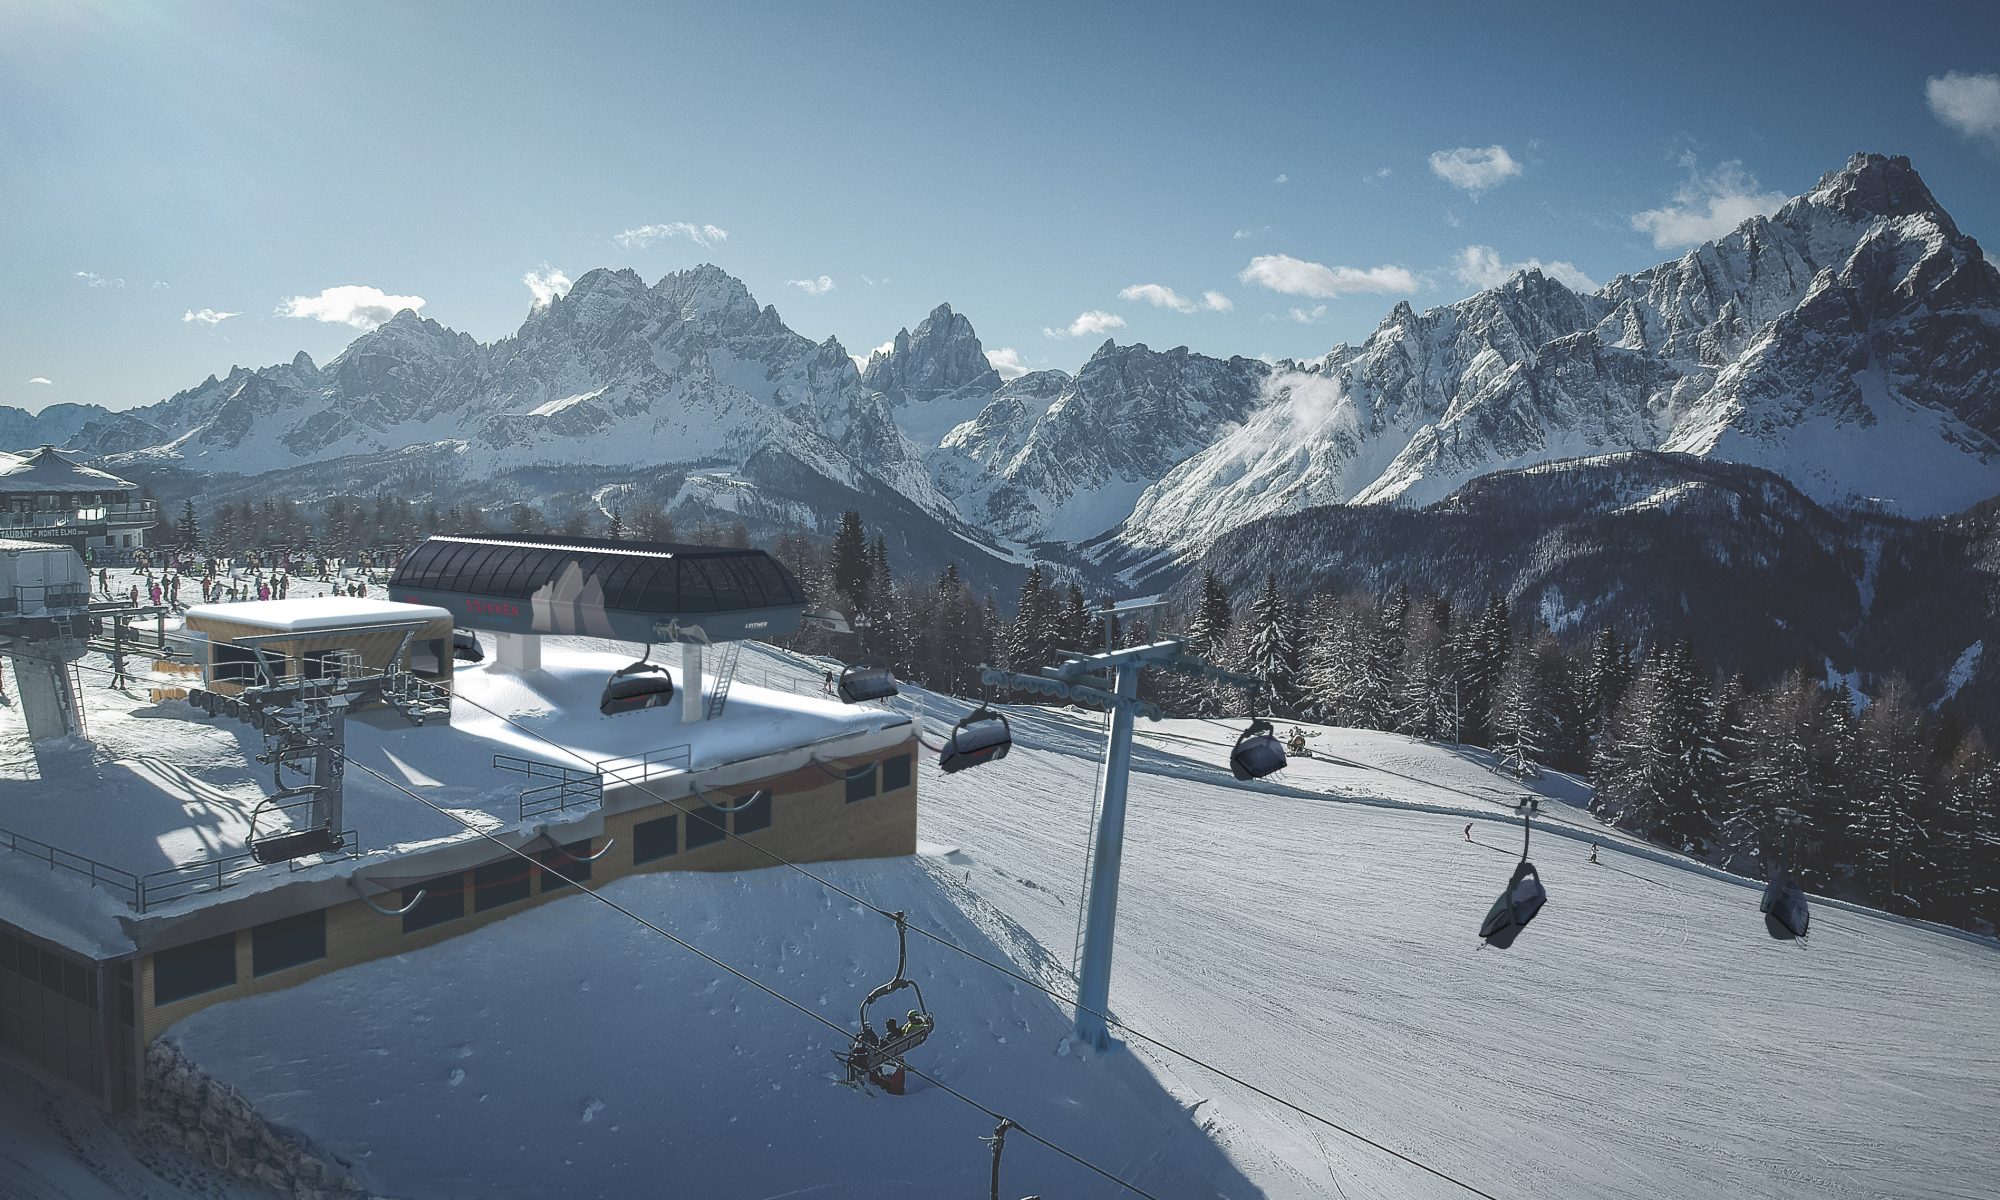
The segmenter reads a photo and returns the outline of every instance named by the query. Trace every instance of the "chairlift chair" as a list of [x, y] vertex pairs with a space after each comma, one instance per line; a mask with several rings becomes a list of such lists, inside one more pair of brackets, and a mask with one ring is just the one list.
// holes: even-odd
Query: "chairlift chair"
[[1767, 884], [1759, 909], [1765, 914], [1766, 928], [1773, 938], [1789, 940], [1807, 936], [1811, 914], [1805, 892], [1793, 881], [1789, 871], [1781, 871]]
[[[896, 923], [899, 941], [898, 965], [893, 979], [877, 987], [866, 996], [860, 1006], [860, 1029], [843, 1059], [847, 1067], [849, 1085], [865, 1088], [866, 1083], [885, 1067], [897, 1064], [911, 1051], [922, 1045], [935, 1027], [935, 1022], [929, 1013], [919, 986], [905, 976], [907, 960], [907, 925], [904, 912], [891, 914]], [[885, 1031], [879, 1035], [869, 1021], [869, 1008], [903, 988], [913, 991], [916, 1006], [908, 1012], [909, 1021], [889, 1032], [889, 1027], [895, 1025], [894, 1017], [885, 1021]]]
[[855, 704], [897, 696], [899, 691], [890, 666], [885, 659], [870, 657], [843, 668], [837, 684], [838, 695], [844, 703]]
[[316, 786], [309, 785], [282, 791], [260, 802], [252, 813], [247, 841], [254, 861], [263, 866], [286, 862], [311, 855], [333, 853], [344, 847], [344, 837], [328, 825], [324, 825], [260, 834], [258, 826], [260, 818], [268, 811], [279, 811], [310, 802], [310, 797], [321, 789]]
[[452, 656], [455, 661], [473, 663], [484, 662], [485, 652], [475, 633], [469, 630], [454, 630], [452, 637]]
[[1006, 756], [1012, 746], [1011, 727], [1004, 715], [983, 705], [957, 722], [939, 755], [939, 766], [944, 773], [952, 773]]
[[1500, 950], [1510, 948], [1519, 932], [1528, 925], [1547, 903], [1547, 893], [1539, 878], [1538, 871], [1528, 857], [1532, 817], [1540, 802], [1531, 799], [1520, 806], [1524, 822], [1524, 839], [1522, 856], [1505, 889], [1489, 910], [1480, 927], [1480, 936], [1489, 945]]
[[1287, 755], [1270, 722], [1260, 719], [1254, 721], [1239, 738], [1231, 754], [1231, 771], [1236, 780], [1245, 781], [1265, 777], [1287, 766]]
[[1529, 924], [1545, 904], [1547, 896], [1534, 865], [1524, 858], [1517, 866], [1506, 889], [1490, 909], [1480, 929], [1480, 935], [1488, 944], [1500, 949], [1510, 948], [1519, 932]]
[[643, 658], [613, 673], [605, 688], [600, 701], [600, 712], [607, 716], [621, 715], [670, 704], [674, 696], [673, 682], [666, 668]]

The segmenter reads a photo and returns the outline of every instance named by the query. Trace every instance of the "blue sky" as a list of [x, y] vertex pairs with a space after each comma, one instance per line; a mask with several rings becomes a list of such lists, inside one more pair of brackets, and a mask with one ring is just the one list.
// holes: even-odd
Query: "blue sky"
[[2000, 22], [1993, 5], [1776, 4], [1201, 5], [203, 3], [192, 0], [3, 0], [0, 35], [0, 404], [147, 403], [230, 367], [337, 354], [382, 302], [361, 289], [423, 300], [422, 313], [489, 342], [516, 329], [534, 299], [525, 278], [631, 265], [647, 279], [708, 259], [741, 277], [797, 330], [862, 354], [947, 300], [1023, 366], [1074, 369], [1106, 337], [1219, 354], [1307, 356], [1366, 335], [1397, 300], [1440, 305], [1529, 260], [1595, 284], [1675, 255], [1680, 241], [1806, 187], [1857, 149], [1908, 154], [1962, 227], [1993, 249], [2000, 243]]

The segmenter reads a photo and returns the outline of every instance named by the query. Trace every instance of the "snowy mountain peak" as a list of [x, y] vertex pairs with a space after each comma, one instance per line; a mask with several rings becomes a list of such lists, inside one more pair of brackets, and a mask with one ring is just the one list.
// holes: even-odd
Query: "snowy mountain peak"
[[866, 386], [881, 393], [892, 407], [897, 423], [919, 446], [934, 447], [955, 427], [976, 417], [1000, 389], [1002, 381], [989, 362], [970, 320], [941, 303], [913, 330], [900, 330], [888, 350], [872, 355], [861, 377]]
[[1780, 210], [1780, 220], [1786, 212], [1808, 206], [1832, 212], [1848, 222], [1861, 223], [1876, 219], [1923, 215], [1935, 218], [1950, 236], [1958, 236], [1957, 228], [1906, 157], [1856, 152], [1841, 169], [1826, 173], [1813, 188]]

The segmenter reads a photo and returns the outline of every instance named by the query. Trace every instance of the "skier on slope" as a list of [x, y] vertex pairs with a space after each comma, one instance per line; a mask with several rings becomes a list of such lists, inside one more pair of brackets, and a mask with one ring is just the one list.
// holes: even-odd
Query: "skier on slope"
[[1593, 841], [1588, 862], [1595, 864], [1599, 862], [1598, 854], [1599, 852], [1599, 845]]
[[1473, 841], [1472, 834], [1472, 823], [1468, 822], [1464, 828], [1464, 839], [1468, 842]]

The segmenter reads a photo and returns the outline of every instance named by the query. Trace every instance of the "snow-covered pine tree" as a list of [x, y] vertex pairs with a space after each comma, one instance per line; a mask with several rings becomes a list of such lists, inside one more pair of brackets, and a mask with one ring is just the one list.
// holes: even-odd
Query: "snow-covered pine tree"
[[1917, 912], [1924, 907], [1911, 881], [1922, 878], [1936, 865], [1930, 830], [1935, 794], [1928, 756], [1928, 732], [1923, 714], [1911, 700], [1907, 686], [1899, 679], [1891, 679], [1873, 699], [1858, 722], [1854, 801], [1856, 806], [1846, 827], [1856, 877], [1872, 901], [1894, 911]]
[[1278, 589], [1274, 574], [1267, 574], [1265, 587], [1253, 604], [1248, 623], [1244, 665], [1245, 672], [1263, 681], [1258, 706], [1261, 711], [1279, 715], [1296, 715], [1299, 708], [1299, 671], [1296, 620], [1291, 604]]
[[1459, 723], [1455, 690], [1449, 660], [1452, 611], [1448, 600], [1438, 598], [1410, 607], [1403, 639], [1403, 651], [1395, 678], [1392, 699], [1395, 731], [1427, 740], [1451, 739], [1457, 735]]
[[1314, 594], [1300, 623], [1299, 642], [1301, 716], [1308, 721], [1339, 723], [1333, 715], [1337, 707], [1334, 701], [1340, 682], [1352, 669], [1344, 653], [1348, 638], [1349, 616], [1335, 593], [1323, 591]]
[[1502, 596], [1494, 595], [1478, 619], [1462, 624], [1454, 647], [1459, 723], [1463, 729], [1458, 740], [1483, 747], [1493, 744], [1494, 714], [1503, 674], [1509, 667], [1512, 650], [1512, 632], [1507, 604]]
[[847, 607], [849, 614], [864, 607], [868, 599], [867, 590], [872, 572], [866, 535], [859, 512], [850, 509], [841, 514], [831, 551], [831, 582], [835, 593]]

